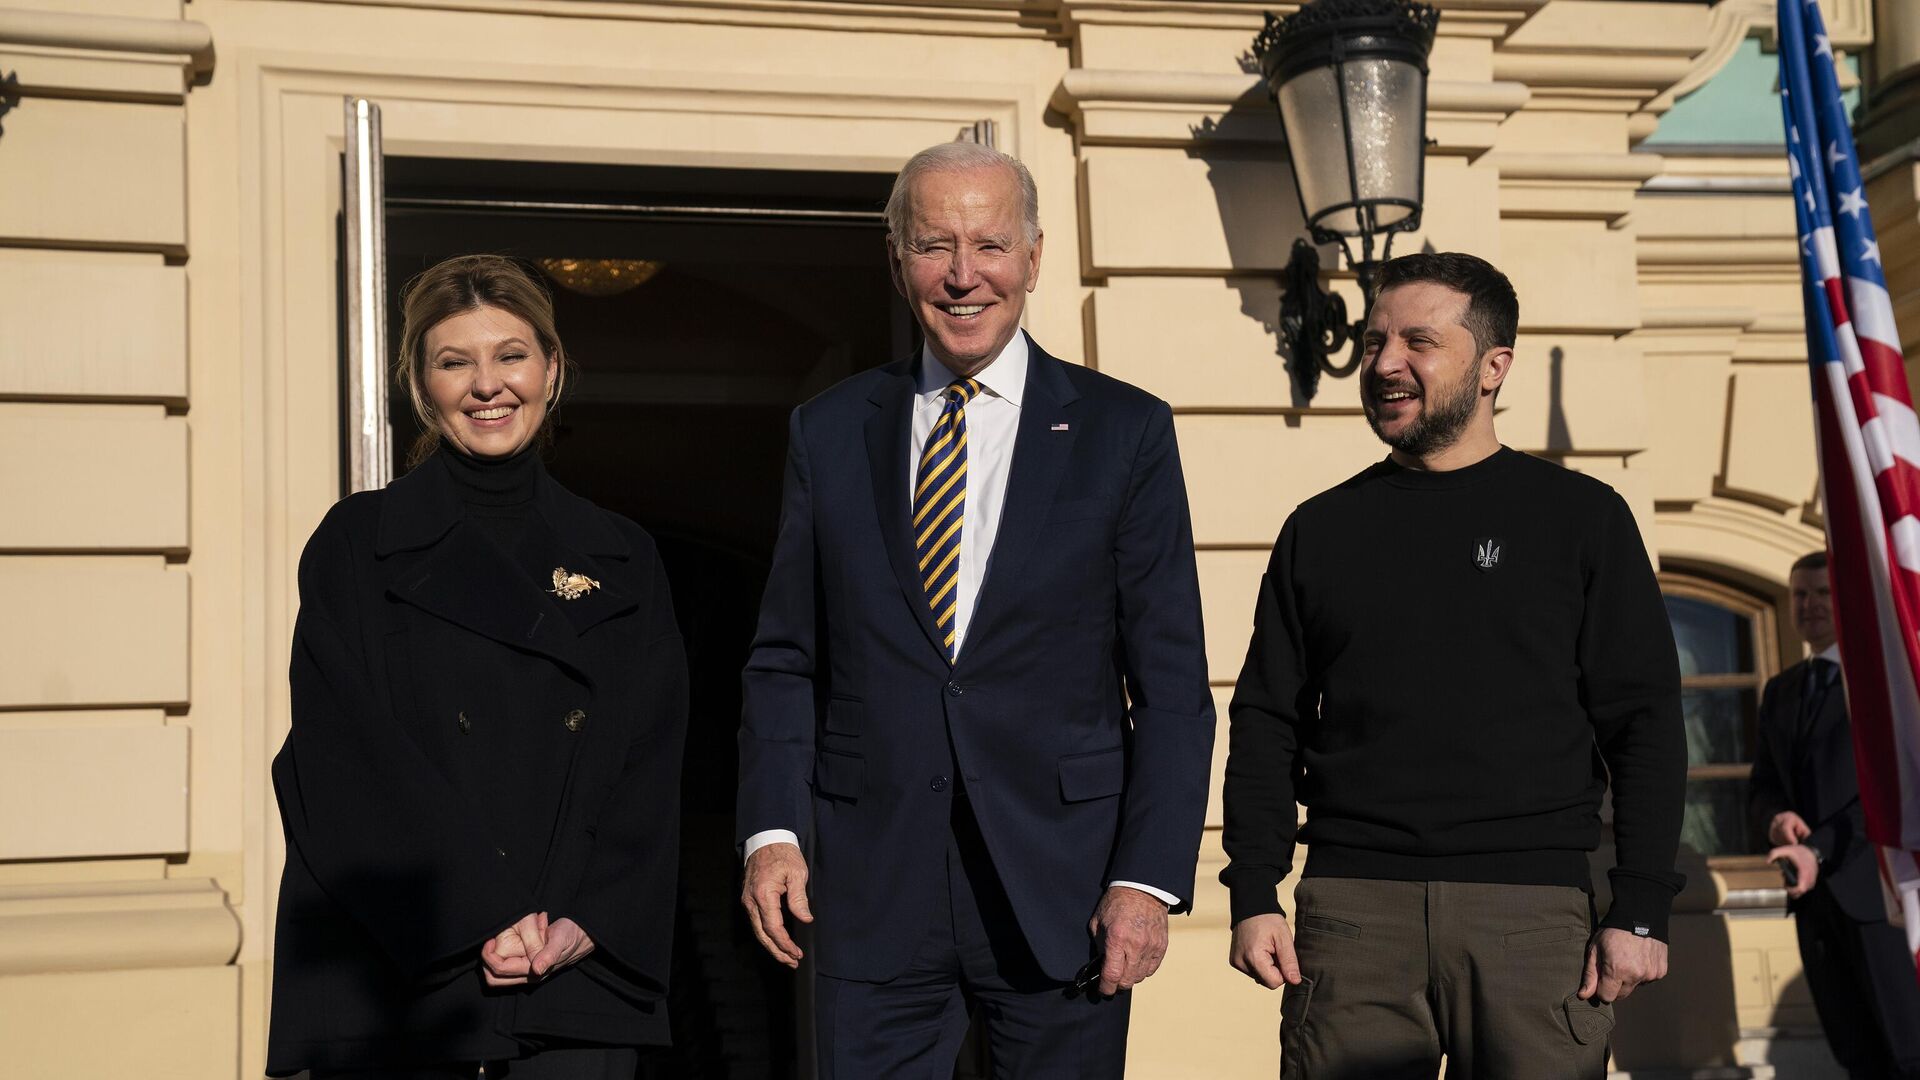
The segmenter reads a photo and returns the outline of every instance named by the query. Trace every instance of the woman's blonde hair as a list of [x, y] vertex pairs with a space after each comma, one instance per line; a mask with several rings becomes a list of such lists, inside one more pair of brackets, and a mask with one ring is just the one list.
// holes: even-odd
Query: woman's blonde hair
[[537, 439], [550, 441], [555, 415], [571, 366], [556, 329], [551, 295], [539, 277], [512, 259], [494, 254], [475, 254], [446, 259], [411, 279], [402, 292], [404, 324], [394, 372], [395, 381], [406, 388], [421, 431], [407, 455], [407, 467], [414, 467], [437, 451], [441, 436], [437, 415], [425, 390], [424, 339], [430, 330], [447, 319], [483, 307], [497, 308], [519, 317], [534, 329], [538, 347], [554, 365], [555, 374], [547, 389], [545, 416]]

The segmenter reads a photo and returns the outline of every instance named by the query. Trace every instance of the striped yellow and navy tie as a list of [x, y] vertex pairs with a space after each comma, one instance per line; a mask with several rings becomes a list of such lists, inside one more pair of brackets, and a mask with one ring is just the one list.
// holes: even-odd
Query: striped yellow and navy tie
[[965, 406], [981, 389], [977, 380], [960, 378], [946, 388], [945, 405], [928, 438], [919, 463], [912, 508], [919, 572], [947, 658], [952, 662], [956, 654], [957, 587], [966, 492], [967, 446]]

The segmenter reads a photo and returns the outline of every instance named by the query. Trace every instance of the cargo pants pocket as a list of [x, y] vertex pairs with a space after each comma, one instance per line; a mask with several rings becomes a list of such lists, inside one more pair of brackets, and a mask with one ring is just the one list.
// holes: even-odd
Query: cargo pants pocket
[[1282, 1080], [1300, 1080], [1306, 1076], [1306, 1026], [1308, 1022], [1315, 983], [1313, 979], [1303, 976], [1300, 984], [1285, 986], [1282, 997], [1280, 1031]]
[[1577, 1043], [1583, 1046], [1605, 1044], [1614, 1026], [1613, 1006], [1591, 1001], [1581, 1000], [1577, 994], [1569, 994], [1563, 1001], [1562, 1006], [1570, 1032]]

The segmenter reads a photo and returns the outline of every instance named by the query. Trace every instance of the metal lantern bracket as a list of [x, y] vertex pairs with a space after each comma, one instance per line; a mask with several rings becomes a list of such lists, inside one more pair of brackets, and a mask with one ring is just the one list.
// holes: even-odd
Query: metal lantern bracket
[[[1347, 64], [1362, 60], [1389, 60], [1414, 66], [1422, 76], [1420, 100], [1406, 103], [1418, 111], [1407, 121], [1424, 129], [1426, 61], [1440, 17], [1434, 5], [1407, 0], [1313, 0], [1283, 19], [1269, 13], [1252, 46], [1281, 119], [1303, 219], [1314, 244], [1297, 238], [1281, 276], [1280, 331], [1300, 393], [1310, 402], [1323, 374], [1346, 377], [1357, 371], [1364, 353], [1363, 336], [1379, 267], [1390, 258], [1393, 234], [1420, 228], [1423, 190], [1416, 163], [1414, 199], [1377, 192], [1363, 198], [1346, 77]], [[1331, 67], [1344, 153], [1348, 199], [1318, 207], [1309, 206], [1292, 132], [1285, 132], [1286, 114], [1280, 107], [1282, 89], [1298, 77]], [[1319, 245], [1337, 245], [1356, 274], [1363, 298], [1361, 318], [1350, 323], [1345, 298], [1321, 288]], [[1329, 358], [1351, 342], [1351, 351], [1345, 363], [1336, 364]], [[1400, 218], [1381, 224], [1382, 208], [1402, 210]], [[1350, 216], [1351, 227], [1332, 227]], [[1376, 258], [1375, 239], [1382, 241]]]

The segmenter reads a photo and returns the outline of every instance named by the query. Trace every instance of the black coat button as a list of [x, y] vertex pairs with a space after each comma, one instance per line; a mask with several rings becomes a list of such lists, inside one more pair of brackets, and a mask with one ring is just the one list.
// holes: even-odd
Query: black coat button
[[575, 708], [567, 713], [563, 722], [566, 728], [571, 732], [579, 732], [586, 721], [586, 714], [583, 710]]
[[930, 783], [931, 789], [936, 792], [943, 792], [947, 790], [949, 786], [949, 778], [945, 776], [934, 776]]
[[458, 715], [457, 724], [459, 731], [463, 734], [470, 733], [472, 726], [472, 722], [462, 710]]
[[946, 685], [946, 690], [949, 696], [957, 698], [965, 692], [963, 687], [956, 683], [950, 683]]

